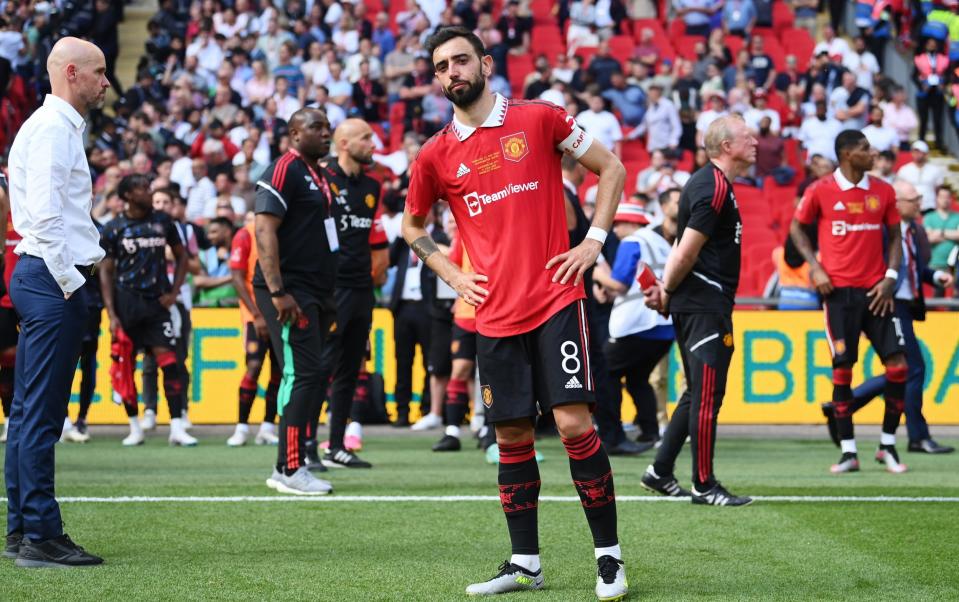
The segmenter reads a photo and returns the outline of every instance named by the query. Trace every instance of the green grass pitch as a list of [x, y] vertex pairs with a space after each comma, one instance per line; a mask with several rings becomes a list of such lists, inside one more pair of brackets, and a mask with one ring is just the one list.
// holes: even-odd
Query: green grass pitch
[[[17, 570], [9, 559], [0, 561], [0, 600], [330, 600], [459, 600], [467, 583], [490, 577], [510, 552], [502, 512], [496, 501], [195, 502], [63, 503], [66, 531], [82, 545], [106, 558], [106, 565], [93, 569]], [[619, 503], [619, 527], [633, 600], [959, 600], [959, 503], [849, 502], [758, 502], [745, 509], [694, 507], [687, 503], [626, 501]], [[122, 449], [118, 438], [94, 435], [92, 443], [57, 447], [59, 496], [273, 496], [264, 485], [276, 448], [226, 449], [223, 437], [202, 437], [198, 449], [169, 448], [163, 437], [151, 437], [143, 448]], [[861, 440], [862, 473], [838, 477], [827, 472], [839, 453], [828, 441], [721, 438], [718, 443], [717, 473], [735, 493], [771, 496], [959, 496], [959, 457], [904, 454], [910, 473], [890, 476], [871, 460], [874, 442]], [[327, 472], [339, 496], [433, 496], [466, 495], [496, 496], [496, 472], [470, 444], [461, 453], [435, 454], [428, 449], [435, 435], [421, 436], [370, 436], [362, 455], [376, 466], [370, 471]], [[588, 530], [579, 503], [543, 500], [539, 513], [546, 590], [502, 597], [506, 600], [566, 601], [594, 599], [595, 567]], [[574, 496], [565, 455], [557, 438], [536, 443], [547, 459], [541, 466], [544, 496]], [[643, 496], [638, 479], [651, 458], [613, 459], [618, 496]], [[688, 454], [683, 455], [678, 472], [681, 482], [689, 478]]]

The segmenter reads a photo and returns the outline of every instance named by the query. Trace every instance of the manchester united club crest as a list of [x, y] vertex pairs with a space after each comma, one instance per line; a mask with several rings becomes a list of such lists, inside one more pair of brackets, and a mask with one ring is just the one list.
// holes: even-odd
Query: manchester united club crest
[[376, 203], [376, 200], [373, 194], [367, 194], [364, 199], [365, 203], [368, 208], [373, 209]]
[[504, 158], [514, 162], [519, 162], [528, 154], [529, 150], [524, 131], [505, 136], [500, 139]]
[[493, 398], [491, 389], [489, 385], [484, 385], [481, 387], [482, 399], [485, 407], [490, 408], [493, 402]]
[[878, 197], [870, 195], [865, 198], [866, 209], [870, 212], [874, 213], [880, 210], [880, 201]]

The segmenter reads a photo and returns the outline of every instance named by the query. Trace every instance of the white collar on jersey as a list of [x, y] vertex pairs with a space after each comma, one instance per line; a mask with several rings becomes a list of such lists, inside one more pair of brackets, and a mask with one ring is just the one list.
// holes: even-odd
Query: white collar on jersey
[[[496, 92], [493, 108], [480, 127], [489, 128], [503, 126], [508, 108], [508, 99]], [[475, 132], [477, 128], [463, 124], [454, 114], [451, 124], [454, 133], [460, 142], [464, 142]]]
[[855, 188], [859, 188], [865, 190], [870, 190], [869, 175], [864, 173], [862, 179], [856, 184], [854, 184], [847, 179], [841, 172], [838, 166], [834, 172], [834, 177], [841, 191], [845, 192]]

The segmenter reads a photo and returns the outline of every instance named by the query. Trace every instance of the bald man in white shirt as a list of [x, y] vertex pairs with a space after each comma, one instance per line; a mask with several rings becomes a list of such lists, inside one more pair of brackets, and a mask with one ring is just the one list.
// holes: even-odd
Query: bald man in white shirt
[[63, 531], [60, 510], [54, 495], [54, 446], [61, 434], [88, 313], [84, 284], [104, 255], [98, 232], [91, 217], [92, 183], [83, 142], [84, 114], [103, 105], [108, 84], [104, 55], [94, 44], [67, 36], [56, 42], [48, 58], [47, 68], [53, 92], [23, 125], [13, 143], [9, 158], [10, 200], [13, 226], [23, 238], [14, 251], [21, 256], [12, 275], [9, 294], [21, 319], [13, 399], [5, 461], [7, 505], [7, 536], [4, 556], [15, 557], [17, 567], [64, 567], [98, 565], [104, 560], [82, 550]]

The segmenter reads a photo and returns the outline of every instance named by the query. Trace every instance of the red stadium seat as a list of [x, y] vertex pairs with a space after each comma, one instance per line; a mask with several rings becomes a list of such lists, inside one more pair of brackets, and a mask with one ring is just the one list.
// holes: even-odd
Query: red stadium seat
[[611, 55], [615, 58], [625, 67], [626, 62], [633, 56], [635, 46], [635, 42], [631, 36], [621, 35], [611, 37], [608, 41]]
[[773, 29], [780, 34], [785, 30], [793, 27], [795, 18], [791, 7], [785, 2], [773, 2], [772, 6], [773, 18]]
[[734, 63], [738, 52], [744, 47], [745, 43], [744, 39], [734, 35], [727, 35], [725, 38], [725, 45], [728, 48]]
[[525, 79], [534, 69], [534, 61], [532, 56], [528, 55], [521, 55], [507, 54], [507, 64], [509, 80], [515, 97], [522, 97], [523, 90], [523, 86]]
[[669, 40], [678, 40], [685, 35], [685, 24], [682, 19], [677, 19], [672, 20], [669, 24], [668, 28]]
[[565, 40], [557, 24], [553, 23], [551, 24], [542, 24], [534, 25], [531, 32], [531, 39], [534, 44], [542, 42], [548, 42], [565, 46]]
[[677, 55], [689, 60], [696, 60], [695, 47], [696, 43], [701, 42], [705, 42], [706, 38], [699, 36], [690, 36], [684, 35], [674, 39], [678, 40], [674, 45]]
[[649, 160], [649, 155], [644, 140], [622, 140], [622, 156], [621, 158], [624, 162], [629, 161], [634, 161], [648, 164]]
[[805, 71], [812, 57], [812, 54], [816, 43], [807, 30], [798, 28], [787, 28], [780, 31], [779, 37], [782, 47], [787, 49], [786, 54], [790, 54], [795, 56], [797, 60], [797, 68], [801, 71]]
[[553, 3], [549, 0], [533, 0], [529, 6], [534, 18], [534, 26], [541, 24], [545, 25], [552, 23], [555, 27], [557, 24], [556, 18], [552, 14]]
[[898, 172], [899, 169], [904, 165], [912, 161], [912, 156], [910, 152], [900, 152], [897, 154], [896, 161], [894, 167], [894, 171]]

